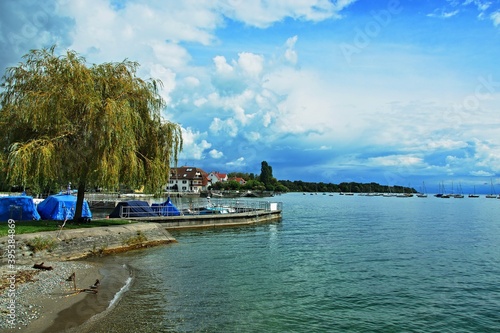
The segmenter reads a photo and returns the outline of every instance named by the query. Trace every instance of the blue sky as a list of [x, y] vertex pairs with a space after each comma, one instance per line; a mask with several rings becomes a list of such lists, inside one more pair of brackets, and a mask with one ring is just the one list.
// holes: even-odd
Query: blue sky
[[492, 180], [500, 193], [500, 52], [500, 1], [466, 0], [417, 1], [317, 0], [266, 1], [229, 0], [219, 1], [105, 0], [0, 0], [0, 71], [21, 61], [21, 56], [31, 49], [57, 45], [58, 53], [70, 49], [77, 51], [91, 63], [129, 59], [140, 62], [140, 77], [161, 79], [164, 84], [162, 94], [168, 104], [164, 117], [182, 126], [185, 145], [179, 164], [197, 166], [207, 171], [260, 173], [260, 163], [265, 160], [273, 167], [274, 176], [279, 179], [332, 182], [353, 181], [419, 187], [424, 180], [429, 191], [437, 191], [439, 183], [460, 185], [467, 191], [488, 192]]

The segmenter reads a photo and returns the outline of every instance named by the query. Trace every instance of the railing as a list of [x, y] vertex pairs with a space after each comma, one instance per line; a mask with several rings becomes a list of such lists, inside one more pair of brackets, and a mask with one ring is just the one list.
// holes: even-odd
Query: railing
[[175, 208], [164, 204], [154, 204], [150, 206], [121, 206], [119, 215], [122, 217], [145, 217], [176, 216], [224, 214], [232, 214], [263, 211], [266, 212], [278, 211], [282, 210], [282, 202], [274, 202], [250, 200], [232, 199], [212, 199], [192, 198], [189, 200], [180, 200], [174, 204]]

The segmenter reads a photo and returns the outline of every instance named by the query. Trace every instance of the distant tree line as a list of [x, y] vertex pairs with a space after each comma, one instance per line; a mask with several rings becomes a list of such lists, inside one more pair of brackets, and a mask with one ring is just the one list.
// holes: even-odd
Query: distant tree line
[[300, 181], [280, 180], [279, 182], [291, 192], [342, 192], [365, 193], [386, 193], [390, 192], [395, 193], [416, 193], [417, 191], [413, 188], [396, 185], [392, 186], [383, 185], [373, 182], [369, 183], [345, 182], [338, 184], [319, 182], [308, 182]]
[[261, 164], [261, 174], [257, 175], [253, 173], [233, 172], [228, 174], [228, 179], [241, 178], [247, 182], [243, 185], [233, 179], [227, 182], [220, 182], [213, 185], [211, 189], [218, 190], [250, 190], [280, 192], [325, 192], [380, 193], [416, 193], [417, 191], [413, 188], [396, 185], [392, 186], [383, 185], [373, 182], [369, 183], [345, 182], [338, 184], [319, 182], [311, 182], [283, 180], [278, 180], [273, 177], [273, 171], [271, 166], [265, 160]]

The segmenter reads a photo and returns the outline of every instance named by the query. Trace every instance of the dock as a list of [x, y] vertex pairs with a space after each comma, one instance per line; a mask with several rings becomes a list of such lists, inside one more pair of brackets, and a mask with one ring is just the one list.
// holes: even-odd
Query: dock
[[124, 206], [120, 207], [119, 217], [136, 222], [149, 222], [158, 223], [168, 230], [178, 230], [243, 226], [275, 222], [281, 221], [283, 206], [281, 202], [274, 202], [257, 200], [227, 199], [213, 199], [209, 200], [202, 198], [190, 198], [192, 199], [179, 201], [175, 205], [176, 211], [167, 211], [164, 206], [151, 206], [151, 210], [145, 217], [135, 211], [139, 207], [129, 206]]

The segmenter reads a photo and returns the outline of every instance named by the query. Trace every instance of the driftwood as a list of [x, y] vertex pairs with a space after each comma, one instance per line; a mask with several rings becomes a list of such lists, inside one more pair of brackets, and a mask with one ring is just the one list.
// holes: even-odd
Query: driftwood
[[46, 270], [51, 270], [53, 269], [52, 266], [45, 266], [43, 261], [42, 263], [38, 264], [35, 263], [33, 267], [33, 268], [37, 269]]
[[98, 293], [98, 290], [96, 289], [90, 289], [86, 288], [84, 289], [80, 289], [79, 292], [90, 292], [96, 294]]

